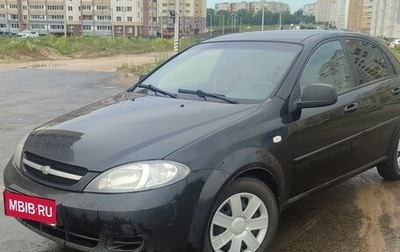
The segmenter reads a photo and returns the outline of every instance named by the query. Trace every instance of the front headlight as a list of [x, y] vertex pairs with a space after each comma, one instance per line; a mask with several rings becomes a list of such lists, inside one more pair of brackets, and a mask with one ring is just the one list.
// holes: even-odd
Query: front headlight
[[17, 168], [19, 168], [21, 167], [22, 157], [23, 148], [26, 141], [30, 133], [26, 135], [18, 142], [18, 143], [15, 149], [13, 157], [13, 161]]
[[86, 192], [109, 193], [119, 193], [140, 191], [158, 188], [166, 186], [182, 180], [188, 175], [190, 171], [188, 167], [182, 164], [176, 162], [159, 160], [161, 161], [147, 161], [122, 165], [109, 170], [101, 174], [92, 181], [89, 184], [85, 189]]

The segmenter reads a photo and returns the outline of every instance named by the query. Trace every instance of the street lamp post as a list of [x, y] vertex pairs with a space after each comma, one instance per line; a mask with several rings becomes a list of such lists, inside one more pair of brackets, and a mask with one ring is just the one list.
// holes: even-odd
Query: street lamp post
[[223, 22], [222, 33], [223, 34], [224, 34], [224, 30], [225, 24], [224, 15], [222, 15]]
[[265, 0], [263, 0], [261, 1], [262, 9], [262, 18], [261, 27], [261, 31], [265, 30], [264, 29], [264, 21], [265, 17], [264, 19], [265, 13]]
[[212, 37], [212, 31], [213, 27], [211, 26], [213, 26], [212, 19], [212, 14], [209, 14], [210, 18], [210, 37]]
[[176, 55], [179, 51], [179, 35], [180, 19], [179, 14], [180, 6], [180, 2], [179, 0], [175, 0], [175, 16], [174, 33], [174, 52]]
[[125, 15], [126, 7], [122, 7], [123, 16], [122, 18], [123, 32], [123, 37], [125, 40], [126, 34], [125, 28], [126, 30], [125, 23]]

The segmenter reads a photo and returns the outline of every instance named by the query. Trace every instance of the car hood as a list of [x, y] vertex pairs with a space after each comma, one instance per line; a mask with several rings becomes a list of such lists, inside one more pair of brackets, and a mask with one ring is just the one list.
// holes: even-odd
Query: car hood
[[161, 159], [171, 153], [203, 136], [244, 117], [257, 109], [259, 105], [251, 104], [233, 104], [166, 98], [156, 96], [140, 95], [136, 93], [126, 92], [116, 96], [100, 101], [77, 110], [55, 119], [43, 125], [32, 132], [25, 143], [24, 151], [49, 159], [68, 164], [84, 167], [92, 171], [102, 171], [121, 164], [143, 160]]

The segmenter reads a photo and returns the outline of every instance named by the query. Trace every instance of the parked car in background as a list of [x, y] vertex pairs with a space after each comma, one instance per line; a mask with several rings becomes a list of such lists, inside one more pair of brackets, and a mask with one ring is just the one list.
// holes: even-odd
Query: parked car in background
[[32, 38], [39, 37], [39, 34], [37, 32], [28, 30], [25, 30], [16, 34], [17, 37], [26, 38]]
[[8, 32], [0, 31], [0, 36], [7, 37], [11, 37], [15, 35], [16, 34], [11, 33], [13, 32]]
[[169, 59], [127, 91], [59, 117], [35, 129], [21, 140], [4, 171], [4, 193], [5, 213], [40, 235], [82, 251], [243, 252], [266, 252], [272, 244], [278, 225], [279, 213], [291, 203], [315, 191], [345, 180], [375, 166], [384, 179], [400, 180], [400, 64], [388, 48], [376, 38], [367, 35], [337, 31], [301, 30], [297, 31], [275, 31], [231, 34], [203, 41]]
[[394, 48], [400, 47], [400, 39], [394, 39], [393, 41], [392, 39], [392, 43], [391, 41], [389, 47]]

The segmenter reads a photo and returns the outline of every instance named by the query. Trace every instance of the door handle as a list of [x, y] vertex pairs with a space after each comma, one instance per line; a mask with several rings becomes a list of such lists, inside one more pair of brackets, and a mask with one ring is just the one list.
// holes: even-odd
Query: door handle
[[400, 94], [400, 87], [395, 87], [397, 88], [392, 89], [391, 93], [393, 94], [391, 95], [396, 95]]
[[345, 115], [346, 114], [348, 114], [356, 112], [360, 107], [361, 106], [357, 103], [353, 103], [348, 105], [344, 108]]

